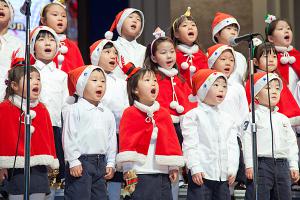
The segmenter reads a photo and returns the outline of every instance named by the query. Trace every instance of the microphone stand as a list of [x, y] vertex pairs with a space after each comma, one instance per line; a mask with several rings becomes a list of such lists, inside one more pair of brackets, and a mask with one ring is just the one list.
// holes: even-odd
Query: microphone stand
[[25, 126], [25, 151], [24, 178], [24, 200], [29, 200], [30, 188], [30, 141], [31, 137], [30, 128], [31, 121], [30, 110], [30, 56], [30, 41], [29, 37], [30, 31], [30, 17], [31, 13], [30, 12], [31, 0], [25, 0], [24, 4], [21, 9], [21, 12], [26, 15], [26, 43], [25, 56], [25, 60], [26, 80], [27, 86], [26, 97], [26, 105]]
[[254, 188], [253, 193], [254, 191], [255, 200], [258, 200], [258, 190], [257, 192], [258, 186], [257, 179], [258, 171], [258, 167], [257, 148], [257, 137], [256, 132], [257, 134], [257, 129], [255, 121], [255, 105], [254, 98], [255, 100], [254, 93], [254, 73], [253, 54], [253, 45], [252, 38], [253, 40], [253, 35], [251, 35], [251, 39], [249, 41], [248, 39], [249, 57], [250, 77], [250, 83], [251, 101], [251, 105], [252, 121], [251, 125], [252, 139], [252, 145], [253, 165], [253, 184]]

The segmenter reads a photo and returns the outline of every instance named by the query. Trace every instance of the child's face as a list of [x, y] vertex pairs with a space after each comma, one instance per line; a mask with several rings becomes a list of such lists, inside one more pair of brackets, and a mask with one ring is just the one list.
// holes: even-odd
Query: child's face
[[138, 81], [138, 85], [135, 91], [135, 93], [138, 97], [140, 103], [150, 106], [153, 105], [154, 101], [155, 101], [158, 95], [159, 89], [156, 77], [154, 73], [148, 72]]
[[103, 49], [101, 52], [98, 64], [98, 66], [102, 67], [106, 73], [110, 73], [111, 72], [116, 68], [117, 64], [116, 60], [118, 55], [118, 53], [114, 46], [109, 48]]
[[52, 61], [56, 54], [56, 51], [57, 47], [55, 38], [50, 34], [46, 34], [45, 36], [42, 36], [37, 39], [34, 45], [35, 56], [37, 60], [39, 60], [47, 64], [48, 63]]
[[193, 45], [193, 44], [196, 40], [198, 36], [198, 30], [196, 25], [194, 21], [191, 21], [186, 19], [186, 20], [182, 22], [179, 26], [178, 31], [174, 33], [175, 37], [181, 42], [184, 44], [191, 46]]
[[6, 2], [2, 1], [0, 1], [0, 25], [7, 26], [9, 21], [10, 21], [10, 12], [9, 7]]
[[284, 21], [280, 20], [277, 24], [276, 27], [271, 36], [268, 36], [268, 40], [273, 43], [274, 43], [275, 46], [281, 46], [288, 47], [292, 42], [293, 37], [293, 33], [291, 29], [291, 28], [286, 21]]
[[215, 62], [212, 68], [223, 73], [228, 79], [232, 73], [234, 69], [235, 61], [234, 57], [231, 51], [230, 50], [226, 50], [221, 53], [221, 54]]
[[134, 40], [139, 34], [140, 33], [142, 24], [140, 15], [136, 14], [138, 13], [132, 12], [124, 21], [121, 30], [121, 36], [125, 38], [130, 41]]
[[[34, 71], [30, 73], [30, 100], [37, 100], [39, 96], [41, 89], [40, 75], [39, 73]], [[19, 82], [18, 84], [14, 82], [12, 82], [12, 87], [16, 95], [22, 96], [23, 85], [24, 77], [22, 77]], [[27, 98], [27, 83], [25, 78], [24, 90], [23, 97], [26, 98]]]
[[238, 35], [238, 30], [237, 26], [232, 24], [233, 25], [229, 25], [225, 27], [219, 32], [217, 33], [215, 37], [218, 39], [218, 43], [221, 44], [231, 45], [229, 43], [230, 38], [237, 37]]
[[97, 106], [104, 95], [105, 94], [106, 86], [106, 82], [104, 74], [102, 72], [95, 70], [91, 73], [91, 74], [86, 84], [83, 94], [83, 98], [90, 102], [92, 104], [96, 106]]
[[[272, 50], [268, 55], [264, 52], [258, 61], [255, 57], [254, 59], [254, 63], [259, 69], [267, 72], [267, 66], [268, 66], [268, 73], [269, 72], [274, 72], [277, 68], [277, 56]], [[267, 64], [266, 59], [267, 57], [268, 59], [268, 65]]]
[[[270, 98], [270, 106], [273, 107], [277, 105], [280, 99], [280, 85], [278, 80], [276, 79], [269, 82]], [[266, 85], [255, 97], [257, 101], [258, 101], [260, 105], [267, 106], [267, 107], [269, 106], [268, 89], [268, 85]]]
[[175, 65], [176, 61], [176, 54], [174, 45], [171, 42], [167, 41], [163, 41], [165, 42], [161, 42], [157, 47], [156, 53], [155, 51], [152, 59], [154, 63], [156, 63], [161, 67], [166, 69], [170, 69], [171, 68]]
[[62, 33], [66, 30], [67, 26], [67, 16], [66, 11], [62, 6], [55, 4], [54, 4], [47, 8], [47, 10], [46, 17], [41, 19], [43, 25], [49, 26], [51, 28], [58, 34]]
[[224, 99], [226, 95], [227, 91], [227, 84], [224, 78], [218, 78], [213, 84], [208, 91], [206, 96], [203, 102], [209, 105], [214, 106], [218, 105], [223, 102]]

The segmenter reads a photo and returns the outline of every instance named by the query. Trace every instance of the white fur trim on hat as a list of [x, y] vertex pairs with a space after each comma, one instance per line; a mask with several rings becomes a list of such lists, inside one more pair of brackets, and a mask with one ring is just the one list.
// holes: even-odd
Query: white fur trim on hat
[[58, 36], [55, 31], [51, 28], [46, 26], [40, 26], [36, 28], [35, 28], [32, 33], [31, 35], [30, 44], [30, 53], [36, 60], [34, 48], [36, 40], [37, 37], [40, 31], [47, 31], [51, 33], [53, 35], [56, 42], [56, 52], [55, 54], [56, 56], [59, 50], [59, 44], [60, 40]]
[[[267, 85], [267, 74], [266, 74], [258, 80], [256, 82], [254, 86], [254, 96], [256, 96], [263, 88], [264, 87]], [[275, 79], [279, 80], [280, 86], [280, 90], [282, 90], [282, 81], [278, 75], [274, 73], [269, 73], [269, 82]]]
[[92, 65], [90, 65], [86, 67], [79, 77], [77, 81], [76, 88], [76, 93], [81, 97], [83, 97], [83, 93], [87, 82], [93, 70], [98, 68], [98, 69], [102, 70], [102, 71], [105, 77], [105, 73], [104, 71], [101, 67]]
[[143, 12], [137, 9], [133, 8], [128, 8], [126, 9], [125, 9], [118, 22], [116, 28], [119, 35], [121, 35], [121, 32], [122, 26], [125, 20], [130, 14], [134, 12], [138, 12], [141, 16], [141, 28], [140, 32], [135, 39], [136, 39], [142, 34], [144, 26], [144, 16]]
[[10, 19], [8, 25], [9, 26], [13, 24], [14, 20], [15, 12], [14, 14], [14, 9], [12, 5], [9, 0], [4, 0], [4, 2], [6, 2], [9, 8], [10, 12]]
[[100, 56], [104, 46], [109, 42], [114, 43], [111, 40], [103, 39], [97, 46], [91, 54], [91, 61], [92, 65], [93, 65], [97, 66], [99, 62]]
[[239, 24], [235, 18], [227, 18], [225, 19], [220, 22], [213, 28], [212, 35], [212, 39], [214, 43], [217, 43], [214, 37], [215, 37], [215, 35], [219, 32], [225, 27], [232, 24], [237, 24], [238, 28], [238, 35], [240, 30], [240, 26]]
[[223, 73], [219, 72], [212, 72], [214, 73], [210, 74], [206, 80], [201, 86], [198, 90], [197, 93], [197, 97], [201, 100], [199, 101], [203, 101], [205, 98], [210, 88], [217, 79], [217, 78], [222, 77], [224, 77], [226, 81], [227, 80], [226, 76]]
[[224, 46], [221, 46], [213, 52], [213, 53], [208, 59], [208, 64], [209, 68], [212, 68], [214, 64], [219, 57], [222, 53], [223, 51], [227, 50], [231, 50], [233, 54], [235, 60], [235, 58], [236, 58], [234, 49], [231, 47], [227, 45], [222, 45]]

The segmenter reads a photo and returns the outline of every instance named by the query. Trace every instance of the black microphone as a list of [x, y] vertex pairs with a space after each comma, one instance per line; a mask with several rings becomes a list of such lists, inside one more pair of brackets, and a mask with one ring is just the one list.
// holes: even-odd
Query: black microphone
[[26, 15], [27, 7], [30, 6], [31, 2], [31, 0], [25, 0], [21, 8], [20, 7], [20, 12], [24, 15]]
[[230, 46], [237, 46], [238, 44], [239, 43], [243, 41], [248, 41], [252, 40], [254, 36], [261, 35], [258, 33], [248, 33], [250, 34], [246, 34], [238, 37], [233, 37], [229, 39], [229, 42]]

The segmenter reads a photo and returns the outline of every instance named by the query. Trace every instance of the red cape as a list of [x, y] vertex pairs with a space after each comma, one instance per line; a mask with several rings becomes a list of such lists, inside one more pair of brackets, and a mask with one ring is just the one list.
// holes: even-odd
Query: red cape
[[277, 54], [278, 58], [278, 69], [282, 77], [287, 84], [289, 84], [289, 66], [291, 66], [294, 70], [300, 79], [300, 52], [293, 48], [292, 50], [288, 52], [290, 56], [294, 56], [296, 59], [295, 63], [291, 64], [283, 64], [280, 62], [281, 56], [282, 58], [282, 53], [278, 52]]

